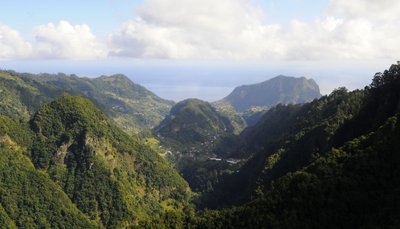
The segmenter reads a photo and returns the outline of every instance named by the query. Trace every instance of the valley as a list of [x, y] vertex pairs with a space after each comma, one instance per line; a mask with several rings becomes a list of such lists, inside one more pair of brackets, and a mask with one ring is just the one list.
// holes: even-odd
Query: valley
[[279, 76], [258, 84], [237, 87], [233, 92], [222, 100], [211, 103], [197, 99], [188, 99], [175, 103], [161, 98], [122, 75], [102, 76], [95, 79], [62, 74], [34, 74], [0, 71], [0, 188], [0, 225], [10, 228], [29, 227], [116, 228], [324, 228], [396, 226], [399, 212], [398, 208], [399, 146], [397, 140], [400, 136], [400, 64], [393, 64], [389, 69], [374, 75], [371, 84], [362, 89], [350, 91], [343, 87], [322, 96], [316, 83], [311, 79]]

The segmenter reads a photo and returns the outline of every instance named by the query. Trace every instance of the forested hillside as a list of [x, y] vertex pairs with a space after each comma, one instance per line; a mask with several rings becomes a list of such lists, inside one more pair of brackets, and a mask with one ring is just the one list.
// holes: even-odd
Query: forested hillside
[[217, 207], [244, 204], [238, 207], [231, 207], [217, 211], [207, 211], [198, 222], [202, 227], [215, 228], [224, 228], [228, 225], [233, 228], [250, 227], [279, 228], [392, 228], [399, 224], [399, 170], [396, 164], [400, 163], [399, 144], [397, 140], [400, 136], [400, 65], [393, 65], [382, 74], [376, 74], [371, 85], [362, 90], [348, 92], [343, 88], [336, 90], [330, 95], [303, 106], [279, 106], [269, 111], [257, 125], [247, 133], [248, 144], [244, 146], [257, 151], [256, 155], [243, 166], [238, 174], [228, 176], [215, 191], [204, 200], [203, 205]]
[[183, 146], [203, 143], [212, 141], [216, 139], [229, 134], [233, 132], [233, 127], [229, 119], [221, 115], [207, 102], [196, 99], [189, 99], [180, 102], [173, 107], [172, 108], [169, 115], [155, 128], [155, 132], [167, 141], [172, 141]]
[[217, 158], [225, 154], [230, 147], [231, 140], [235, 138], [233, 133], [234, 129], [231, 120], [218, 112], [207, 102], [196, 99], [189, 99], [178, 103], [172, 108], [170, 113], [154, 130], [156, 136], [160, 139], [161, 145], [165, 147], [167, 151], [167, 156], [174, 162], [175, 166], [182, 175], [188, 182], [193, 191], [200, 192], [212, 189], [213, 184], [217, 182], [220, 175], [235, 169], [238, 166], [231, 166], [224, 160]]
[[[400, 150], [400, 64], [375, 75], [370, 85], [361, 90], [349, 91], [344, 88], [338, 88], [328, 95], [304, 104], [282, 104], [272, 107], [255, 123], [242, 132], [239, 137], [229, 138], [235, 129], [230, 120], [216, 111], [210, 104], [199, 100], [189, 100], [178, 103], [157, 129], [159, 136], [173, 139], [166, 142], [178, 151], [166, 153], [165, 149], [142, 140], [135, 134], [128, 134], [120, 128], [90, 100], [79, 96], [64, 95], [74, 93], [56, 85], [6, 73], [0, 75], [4, 100], [0, 100], [0, 226], [6, 228], [36, 227], [51, 228], [290, 228], [396, 228], [400, 223]], [[166, 159], [171, 159], [199, 194], [192, 193], [187, 183]], [[178, 161], [168, 157], [175, 153], [186, 160]], [[48, 102], [50, 94], [58, 99]], [[196, 155], [204, 155], [202, 160], [194, 159]], [[187, 143], [191, 146], [181, 149]], [[212, 152], [206, 149], [212, 145]]]
[[0, 224], [2, 228], [39, 227], [75, 227], [96, 228], [96, 223], [92, 221], [77, 208], [59, 186], [54, 183], [47, 175], [41, 171], [36, 169], [28, 156], [30, 147], [34, 138], [34, 134], [26, 124], [16, 122], [0, 114], [0, 172], [1, 176], [0, 183]]
[[[41, 107], [30, 122], [30, 127], [26, 124], [16, 122], [4, 117], [2, 138], [2, 171], [3, 175], [13, 180], [4, 180], [4, 196], [2, 194], [4, 214], [10, 218], [10, 224], [25, 225], [25, 220], [31, 220], [30, 225], [56, 226], [69, 224], [73, 227], [86, 227], [90, 225], [98, 227], [117, 228], [128, 226], [151, 225], [154, 220], [158, 219], [161, 226], [165, 217], [177, 224], [182, 223], [186, 213], [191, 211], [188, 202], [190, 198], [190, 190], [185, 182], [171, 166], [171, 165], [138, 139], [130, 136], [111, 123], [90, 101], [81, 97], [65, 96]], [[19, 190], [13, 193], [8, 190]], [[26, 198], [27, 203], [22, 202]]]
[[85, 97], [89, 99], [100, 109], [104, 112], [116, 123], [122, 128], [131, 132], [138, 132], [144, 129], [150, 129], [157, 125], [167, 114], [173, 103], [172, 101], [163, 100], [140, 85], [133, 83], [130, 79], [123, 75], [104, 76], [92, 79], [74, 75], [56, 74], [37, 74], [19, 73], [11, 71], [0, 71], [0, 94], [3, 99], [0, 102], [0, 109], [1, 113], [11, 117], [21, 118], [27, 120], [38, 110], [41, 105], [65, 94], [70, 95], [77, 95]]

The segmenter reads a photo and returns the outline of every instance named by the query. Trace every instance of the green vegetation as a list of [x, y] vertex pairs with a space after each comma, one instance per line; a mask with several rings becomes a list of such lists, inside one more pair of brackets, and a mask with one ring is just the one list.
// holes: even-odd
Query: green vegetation
[[194, 192], [203, 193], [207, 193], [213, 191], [215, 185], [219, 184], [219, 179], [224, 175], [232, 173], [238, 169], [241, 164], [231, 164], [224, 160], [216, 161], [216, 160], [193, 158], [181, 158], [176, 165], [183, 177], [189, 184], [191, 188]]
[[156, 133], [162, 137], [162, 139], [166, 138], [168, 140], [180, 143], [182, 145], [188, 145], [209, 142], [213, 141], [218, 137], [224, 136], [233, 133], [233, 128], [228, 118], [221, 115], [208, 103], [197, 99], [188, 99], [176, 104], [171, 110], [169, 115], [163, 120], [159, 126], [155, 128]]
[[248, 227], [253, 228], [261, 227], [266, 228], [396, 228], [399, 223], [399, 189], [398, 189], [400, 170], [398, 166], [400, 159], [398, 152], [400, 145], [397, 140], [400, 136], [400, 114], [388, 119], [386, 123], [373, 133], [361, 136], [346, 143], [339, 149], [333, 148], [327, 152], [326, 156], [321, 157], [303, 169], [287, 174], [273, 183], [272, 187], [258, 198], [242, 206], [218, 211], [206, 211], [196, 222], [200, 228], [223, 228], [227, 227], [234, 228]]
[[37, 112], [32, 121], [32, 126], [37, 134], [32, 151], [32, 160], [37, 167], [46, 170], [53, 181], [60, 185], [79, 209], [99, 224], [108, 227], [118, 227], [137, 224], [142, 221], [147, 221], [162, 214], [164, 211], [181, 212], [190, 197], [187, 185], [181, 177], [154, 151], [136, 139], [131, 137], [108, 121], [104, 114], [99, 111], [89, 100], [78, 97], [63, 97], [55, 101], [45, 105]]
[[247, 124], [245, 119], [241, 113], [236, 112], [232, 105], [228, 103], [217, 102], [212, 104], [219, 113], [229, 119], [234, 129], [233, 133], [237, 135], [247, 127]]
[[4, 115], [16, 119], [28, 121], [33, 114], [38, 110], [41, 104], [49, 102], [54, 98], [63, 95], [63, 91], [57, 88], [47, 86], [35, 81], [33, 77], [25, 77], [21, 74], [10, 71], [0, 71], [0, 95], [2, 99], [0, 101], [0, 112]]
[[126, 131], [135, 133], [147, 128], [150, 129], [159, 123], [167, 114], [173, 103], [160, 98], [140, 85], [135, 84], [123, 75], [102, 76], [94, 79], [77, 77], [76, 75], [54, 74], [42, 74], [36, 75], [24, 73], [18, 73], [11, 71], [0, 71], [0, 95], [2, 99], [0, 102], [0, 113], [7, 116], [14, 118], [22, 119], [26, 121], [38, 110], [40, 106], [64, 95], [77, 95], [85, 97], [91, 100], [94, 104], [111, 118], [117, 124]]
[[159, 126], [155, 128], [155, 132], [163, 146], [168, 148], [168, 157], [175, 163], [175, 167], [177, 168], [193, 190], [199, 192], [211, 191], [214, 184], [218, 182], [219, 176], [234, 171], [237, 166], [231, 166], [225, 161], [215, 161], [209, 160], [218, 156], [223, 156], [235, 144], [232, 140], [237, 138], [233, 133], [234, 129], [229, 119], [217, 112], [209, 103], [196, 99], [189, 99], [176, 104], [171, 110], [170, 115], [163, 120]]
[[146, 128], [150, 129], [157, 125], [168, 113], [173, 103], [172, 101], [163, 100], [145, 88], [132, 82], [128, 77], [120, 74], [109, 76], [103, 76], [93, 79], [85, 78], [81, 78], [74, 75], [69, 76], [62, 74], [55, 75], [41, 74], [36, 78], [41, 82], [45, 84], [59, 87], [68, 91], [79, 92], [88, 98], [122, 128], [129, 131], [138, 132]]
[[58, 185], [52, 182], [50, 178], [44, 173], [36, 169], [27, 156], [27, 146], [29, 146], [32, 132], [25, 127], [3, 116], [0, 116], [0, 200], [0, 226], [10, 228], [25, 227], [30, 228], [39, 227], [56, 228], [54, 227], [73, 228], [96, 228], [95, 223], [91, 221], [80, 211], [76, 207]]
[[[375, 75], [371, 84], [364, 89], [349, 92], [344, 88], [338, 88], [329, 95], [305, 104], [295, 105], [278, 105], [270, 108], [257, 123], [241, 133], [240, 138], [232, 138], [234, 129], [227, 118], [221, 115], [207, 103], [197, 100], [188, 100], [178, 104], [172, 109], [170, 114], [156, 130], [165, 139], [177, 139], [176, 146], [188, 143], [192, 146], [186, 151], [178, 152], [183, 157], [174, 162], [200, 194], [195, 201], [199, 208], [197, 213], [189, 203], [193, 195], [187, 184], [160, 154], [159, 142], [148, 132], [142, 133], [143, 142], [136, 134], [128, 135], [107, 118], [90, 100], [77, 96], [62, 96], [56, 100], [42, 105], [28, 122], [31, 108], [24, 108], [26, 112], [12, 114], [7, 106], [13, 111], [22, 111], [25, 103], [20, 94], [14, 94], [11, 86], [7, 87], [7, 94], [19, 102], [2, 101], [4, 114], [0, 115], [0, 225], [4, 228], [26, 227], [31, 228], [154, 228], [397, 228], [400, 222], [400, 154], [400, 65], [392, 65], [390, 69]], [[26, 95], [30, 95], [36, 107], [44, 101], [40, 91], [26, 85]], [[11, 85], [16, 82], [23, 86], [20, 80], [7, 73], [2, 75], [3, 81]], [[195, 152], [202, 160], [187, 159]], [[232, 156], [249, 159], [241, 161], [232, 161]], [[211, 155], [220, 149], [220, 155]], [[212, 147], [206, 143], [213, 141]]]
[[220, 210], [206, 211], [193, 223], [201, 228], [224, 228], [228, 225], [233, 228], [249, 227], [257, 228], [395, 228], [399, 223], [399, 193], [398, 188], [400, 171], [397, 165], [400, 161], [398, 150], [400, 146], [397, 140], [400, 136], [400, 65], [393, 65], [389, 70], [375, 76], [372, 84], [364, 90], [349, 92], [343, 88], [337, 89], [330, 95], [303, 106], [279, 106], [270, 110], [256, 126], [245, 135], [247, 143], [244, 147], [258, 152], [241, 168], [239, 173], [224, 177], [224, 181], [219, 184], [210, 195], [205, 195], [203, 206], [216, 207], [243, 204], [238, 207], [231, 207]]
[[19, 121], [15, 121], [7, 117], [0, 114], [0, 137], [1, 135], [3, 140], [7, 139], [11, 139], [21, 146], [29, 147], [32, 145], [33, 135], [34, 134], [29, 128], [28, 124]]
[[88, 100], [77, 96], [64, 96], [50, 103], [43, 105], [33, 117], [29, 125], [23, 122], [13, 120], [5, 116], [0, 116], [0, 171], [3, 175], [0, 184], [0, 213], [3, 225], [35, 227], [53, 227], [84, 228], [97, 227], [118, 228], [132, 226], [146, 225], [154, 220], [165, 221], [169, 224], [175, 224], [173, 220], [180, 220], [193, 210], [188, 202], [191, 194], [188, 185], [171, 166], [171, 165], [137, 137], [129, 135], [110, 122], [105, 115]]

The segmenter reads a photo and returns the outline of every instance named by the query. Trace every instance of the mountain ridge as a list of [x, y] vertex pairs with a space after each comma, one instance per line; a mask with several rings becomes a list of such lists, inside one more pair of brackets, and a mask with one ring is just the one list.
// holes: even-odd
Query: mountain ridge
[[[400, 112], [399, 73], [400, 65], [393, 65], [382, 74], [376, 74], [371, 84], [364, 89], [348, 92], [346, 88], [338, 88], [329, 95], [309, 103], [301, 105], [280, 105], [268, 111], [259, 122], [244, 134], [244, 148], [257, 153], [243, 166], [237, 174], [225, 177], [223, 182], [216, 189], [215, 196], [210, 199], [210, 204], [220, 202], [221, 206], [235, 205], [251, 201], [263, 196], [263, 193], [269, 193], [274, 186], [274, 182], [293, 173], [299, 172], [317, 160], [325, 160], [336, 149], [344, 149], [352, 143], [364, 142], [364, 139], [373, 134]], [[384, 139], [384, 135], [377, 135]], [[365, 144], [371, 144], [368, 140]], [[228, 192], [231, 196], [226, 196]]]
[[[126, 76], [119, 74], [108, 76], [102, 76], [95, 78], [79, 77], [75, 75], [55, 74], [37, 74], [19, 73], [12, 71], [0, 71], [0, 94], [6, 99], [0, 102], [0, 110], [11, 117], [17, 117], [27, 120], [39, 109], [40, 105], [53, 100], [64, 95], [77, 95], [87, 97], [98, 107], [117, 123], [121, 127], [130, 132], [138, 132], [144, 129], [150, 129], [160, 122], [168, 112], [174, 102], [162, 99], [142, 86], [134, 83]], [[14, 111], [10, 112], [12, 108]]]
[[[208, 155], [200, 162], [200, 167], [193, 167], [197, 162], [187, 164], [189, 176], [197, 182], [199, 193], [194, 199], [187, 184], [167, 161], [169, 153], [160, 152], [163, 148], [151, 147], [134, 134], [130, 135], [123, 131], [89, 100], [81, 96], [71, 96], [55, 86], [43, 85], [36, 81], [0, 74], [0, 92], [5, 97], [0, 103], [0, 172], [3, 176], [0, 180], [0, 225], [12, 228], [23, 227], [120, 228], [124, 227], [143, 228], [354, 228], [382, 227], [396, 228], [399, 223], [399, 212], [400, 156], [398, 152], [400, 133], [400, 64], [395, 64], [383, 72], [375, 74], [371, 84], [362, 89], [349, 92], [346, 88], [337, 88], [330, 94], [307, 103], [297, 104], [279, 104], [268, 109], [257, 122], [241, 134], [240, 140], [235, 138], [230, 144], [239, 144], [237, 151], [229, 151], [234, 154], [247, 155], [248, 159], [243, 161]], [[207, 148], [196, 148], [209, 141], [234, 132], [234, 126], [228, 124], [230, 120], [216, 111], [209, 103], [199, 100], [189, 100], [177, 104], [164, 124], [168, 126], [177, 119], [177, 132], [188, 128], [184, 124], [189, 121], [196, 125], [188, 127], [204, 137], [188, 148], [188, 158], [193, 153], [201, 153]], [[58, 96], [56, 100], [44, 103], [49, 97], [41, 97], [42, 90]], [[117, 76], [106, 80], [126, 83], [124, 77]], [[29, 120], [23, 117], [36, 107], [40, 107]], [[194, 212], [189, 200], [194, 201], [200, 211]], [[183, 132], [182, 143], [186, 142], [185, 137], [192, 136]], [[124, 93], [123, 88], [118, 87], [114, 93]], [[20, 115], [9, 118], [16, 111]], [[32, 104], [29, 109], [23, 104]]]

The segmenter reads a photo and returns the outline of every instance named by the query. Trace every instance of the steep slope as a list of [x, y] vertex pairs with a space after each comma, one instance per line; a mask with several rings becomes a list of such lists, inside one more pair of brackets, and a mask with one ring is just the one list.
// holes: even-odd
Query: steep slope
[[228, 96], [221, 100], [216, 102], [214, 105], [218, 107], [223, 106], [227, 106], [231, 105], [237, 112], [244, 112], [253, 107], [270, 107], [278, 104], [301, 103], [312, 101], [312, 100], [321, 96], [318, 85], [312, 79], [289, 77], [280, 75], [269, 80], [257, 84], [240, 86], [234, 89]]
[[40, 227], [57, 228], [61, 227], [68, 228], [96, 228], [95, 223], [91, 221], [80, 211], [76, 207], [58, 185], [53, 182], [46, 174], [35, 169], [29, 158], [26, 156], [33, 137], [33, 134], [26, 125], [14, 121], [4, 116], [0, 115], [0, 199], [0, 224], [2, 228], [9, 228], [26, 227], [31, 228]]
[[171, 109], [170, 113], [155, 129], [156, 133], [162, 137], [182, 145], [186, 145], [203, 143], [209, 141], [213, 141], [222, 136], [232, 133], [233, 128], [229, 120], [218, 113], [209, 103], [196, 99], [188, 99], [177, 104]]
[[400, 113], [387, 119], [386, 123], [373, 132], [345, 143], [342, 147], [329, 150], [326, 155], [318, 159], [305, 168], [286, 175], [276, 181], [270, 189], [264, 193], [260, 192], [258, 198], [242, 206], [218, 211], [207, 212], [194, 223], [199, 228], [224, 228], [227, 224], [231, 228], [241, 228], [245, 227], [256, 228], [396, 228], [400, 222], [400, 201], [399, 197], [400, 171], [398, 164], [400, 160], [399, 150], [400, 126]]
[[42, 106], [31, 121], [33, 129], [37, 136], [34, 141], [32, 149], [32, 160], [36, 167], [45, 170], [53, 181], [60, 186], [78, 208], [101, 226], [113, 228], [145, 223], [166, 215], [172, 215], [179, 220], [183, 215], [183, 209], [188, 207], [187, 203], [190, 194], [187, 184], [171, 166], [153, 150], [146, 146], [137, 139], [131, 137], [111, 123], [90, 101], [81, 97], [75, 97], [67, 96]]
[[212, 103], [212, 105], [216, 110], [219, 113], [224, 116], [228, 118], [232, 125], [234, 134], [239, 135], [248, 125], [246, 118], [244, 113], [237, 112], [234, 108], [230, 103], [222, 102], [219, 101], [217, 102]]
[[371, 85], [364, 90], [358, 90], [350, 92], [343, 88], [337, 89], [330, 95], [304, 105], [279, 106], [267, 112], [259, 123], [244, 133], [245, 143], [242, 147], [242, 153], [256, 153], [241, 169], [239, 173], [226, 177], [214, 193], [209, 196], [206, 203], [215, 207], [243, 203], [252, 199], [259, 193], [270, 190], [273, 182], [289, 173], [298, 171], [312, 163], [319, 158], [325, 156], [333, 147], [337, 148], [342, 147], [344, 143], [359, 137], [374, 132], [391, 117], [396, 115], [400, 110], [400, 89], [399, 65], [394, 65], [382, 75], [377, 75]]
[[[273, 181], [289, 172], [294, 172], [310, 163], [331, 148], [333, 144], [333, 137], [343, 123], [354, 117], [360, 110], [365, 94], [363, 91], [356, 91], [349, 93], [344, 89], [335, 90], [330, 96], [325, 96], [318, 100], [308, 104], [302, 105], [279, 105], [268, 111], [256, 125], [245, 130], [242, 134], [243, 143], [239, 150], [235, 152], [235, 157], [245, 157], [252, 156], [250, 160], [241, 168], [239, 173], [233, 175], [225, 178], [224, 180], [212, 195], [212, 198], [206, 201], [215, 207], [219, 205], [222, 206], [234, 204], [240, 204], [250, 200], [256, 194], [258, 187], [262, 184], [269, 187]], [[224, 194], [229, 190], [229, 195]]]
[[268, 112], [261, 123], [248, 133], [258, 153], [243, 167], [239, 173], [225, 180], [218, 191], [224, 190], [216, 199], [208, 199], [208, 204], [219, 200], [220, 206], [248, 202], [240, 207], [233, 207], [218, 211], [207, 212], [194, 224], [202, 228], [222, 228], [228, 225], [232, 228], [253, 227], [276, 228], [395, 228], [399, 223], [399, 204], [400, 170], [397, 165], [400, 161], [399, 149], [400, 125], [400, 65], [393, 65], [382, 74], [376, 74], [371, 85], [364, 89], [348, 93], [342, 88], [319, 100], [302, 106], [282, 106]]
[[74, 75], [67, 76], [67, 75], [60, 73], [56, 75], [48, 74], [41, 74], [37, 75], [7, 71], [0, 71], [0, 95], [4, 98], [0, 103], [0, 112], [8, 116], [13, 117], [22, 118], [26, 120], [34, 114], [42, 104], [49, 102], [65, 94], [83, 96], [88, 98], [120, 126], [126, 130], [137, 132], [145, 128], [152, 128], [160, 122], [167, 114], [173, 103], [162, 99], [157, 96], [143, 87], [134, 83], [125, 76], [121, 75], [105, 76], [93, 79], [78, 77]]

